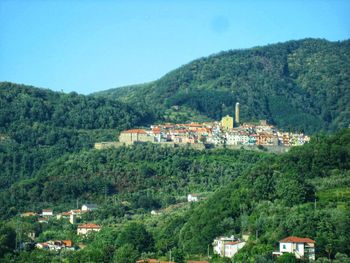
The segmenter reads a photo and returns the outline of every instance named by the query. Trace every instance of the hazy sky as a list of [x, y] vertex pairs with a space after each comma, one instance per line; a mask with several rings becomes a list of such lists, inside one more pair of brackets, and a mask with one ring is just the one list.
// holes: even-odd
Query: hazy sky
[[9, 0], [0, 0], [0, 81], [9, 81], [69, 92], [74, 91], [86, 94], [96, 91], [126, 85], [146, 82], [158, 79], [166, 73], [197, 58], [230, 49], [245, 48], [307, 37], [324, 38], [334, 41], [350, 38], [350, 0], [312, 1], [293, 0], [227, 1], [214, 0], [210, 1], [173, 0], [107, 1], [70, 0], [44, 1], [27, 0], [23, 1]]

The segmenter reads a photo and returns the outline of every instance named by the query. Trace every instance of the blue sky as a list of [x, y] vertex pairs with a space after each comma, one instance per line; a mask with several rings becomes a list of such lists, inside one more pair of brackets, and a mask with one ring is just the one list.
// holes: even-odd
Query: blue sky
[[31, 1], [0, 0], [0, 81], [10, 81], [67, 92], [74, 91], [85, 94], [115, 87], [146, 82], [155, 80], [172, 70], [195, 59], [225, 50], [246, 48], [307, 37], [324, 38], [333, 41], [350, 39], [350, 0], [315, 1], [287, 0], [233, 1], [149, 0], [109, 1], [73, 0]]

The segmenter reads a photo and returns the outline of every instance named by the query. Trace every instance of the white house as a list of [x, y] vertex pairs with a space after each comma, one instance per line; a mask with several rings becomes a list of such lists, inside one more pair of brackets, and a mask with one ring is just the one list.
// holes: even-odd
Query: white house
[[51, 209], [43, 209], [42, 211], [42, 215], [43, 217], [46, 216], [53, 216], [53, 210]]
[[232, 236], [230, 237], [219, 237], [214, 240], [213, 245], [213, 249], [214, 253], [222, 257], [226, 257], [231, 258], [242, 248], [243, 248], [246, 243], [246, 242], [234, 238], [236, 237]]
[[188, 194], [187, 198], [188, 202], [198, 202], [199, 201], [198, 196], [197, 194]]
[[290, 253], [294, 254], [296, 258], [306, 258], [309, 260], [315, 260], [315, 241], [309, 238], [301, 238], [293, 236], [289, 236], [289, 237], [283, 239], [279, 241], [279, 251], [277, 252], [273, 252], [273, 255], [278, 256], [279, 256], [285, 253]]
[[87, 224], [82, 224], [78, 226], [77, 230], [77, 234], [80, 235], [85, 235], [89, 233], [90, 232], [94, 231], [99, 232], [101, 230], [101, 226], [91, 223], [85, 223]]
[[86, 204], [82, 205], [81, 211], [84, 212], [88, 212], [98, 209], [98, 206], [95, 204]]

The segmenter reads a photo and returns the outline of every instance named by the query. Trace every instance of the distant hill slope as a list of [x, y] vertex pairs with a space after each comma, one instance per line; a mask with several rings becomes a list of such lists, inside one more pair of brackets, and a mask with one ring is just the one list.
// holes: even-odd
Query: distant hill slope
[[217, 120], [227, 114], [233, 114], [233, 108], [236, 101], [241, 103], [241, 121], [248, 121], [264, 119], [287, 130], [303, 130], [310, 133], [321, 130], [332, 131], [341, 128], [348, 127], [350, 116], [350, 41], [334, 42], [317, 39], [305, 39], [242, 50], [236, 50], [224, 52], [196, 60], [169, 73], [160, 79], [151, 83], [108, 90], [93, 95], [106, 97], [149, 107], [158, 114], [158, 118], [164, 121], [178, 121], [202, 119], [206, 117]]
[[144, 124], [144, 119], [150, 119], [147, 115], [123, 103], [106, 99], [80, 95], [73, 93], [66, 94], [13, 83], [1, 82], [0, 87], [0, 191], [8, 187], [17, 180], [29, 177], [45, 163], [62, 155], [69, 152], [75, 152], [92, 147], [93, 143], [97, 140], [114, 140], [117, 131]]

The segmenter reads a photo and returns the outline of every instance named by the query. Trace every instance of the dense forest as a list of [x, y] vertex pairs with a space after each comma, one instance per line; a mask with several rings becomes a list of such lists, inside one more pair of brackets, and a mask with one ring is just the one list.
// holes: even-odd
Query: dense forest
[[95, 96], [112, 98], [137, 105], [148, 105], [162, 121], [181, 122], [191, 120], [204, 120], [208, 119], [217, 120], [227, 114], [233, 115], [234, 104], [238, 101], [241, 105], [241, 121], [247, 121], [266, 119], [271, 123], [286, 130], [298, 131], [302, 130], [308, 133], [313, 133], [322, 131], [335, 131], [340, 128], [345, 128], [349, 126], [350, 112], [350, 41], [333, 42], [317, 39], [305, 39], [242, 50], [236, 50], [224, 52], [196, 60], [173, 71], [156, 81], [146, 84], [114, 89], [94, 94]]

